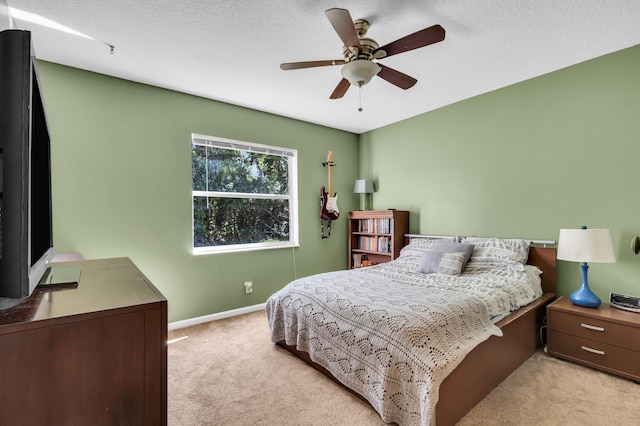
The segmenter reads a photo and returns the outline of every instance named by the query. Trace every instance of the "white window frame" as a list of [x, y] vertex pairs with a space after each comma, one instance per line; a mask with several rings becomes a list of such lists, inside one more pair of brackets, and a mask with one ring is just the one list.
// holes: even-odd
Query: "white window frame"
[[[190, 149], [192, 145], [207, 146], [226, 149], [247, 151], [288, 157], [289, 194], [264, 194], [209, 191], [194, 191], [192, 185], [191, 210], [191, 237], [193, 254], [198, 255], [216, 253], [224, 253], [259, 250], [280, 248], [299, 247], [298, 203], [297, 150], [293, 149], [260, 144], [192, 133]], [[289, 199], [289, 241], [254, 243], [201, 247], [195, 247], [193, 198], [197, 196], [207, 196], [213, 198], [242, 198], [265, 199]]]

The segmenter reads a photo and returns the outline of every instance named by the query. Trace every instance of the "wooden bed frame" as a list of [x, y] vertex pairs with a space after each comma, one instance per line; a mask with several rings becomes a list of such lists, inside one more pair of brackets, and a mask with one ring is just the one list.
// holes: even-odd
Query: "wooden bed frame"
[[[546, 306], [556, 298], [556, 247], [538, 247], [532, 246], [529, 253], [528, 264], [534, 265], [543, 271], [542, 278], [543, 295], [538, 299], [505, 317], [496, 324], [504, 332], [502, 337], [492, 336], [474, 348], [441, 384], [438, 402], [436, 406], [436, 425], [441, 426], [453, 425], [461, 419], [481, 400], [538, 350], [541, 345], [540, 332], [546, 312]], [[277, 343], [341, 385], [328, 370], [312, 361], [308, 353], [301, 351], [282, 342]]]

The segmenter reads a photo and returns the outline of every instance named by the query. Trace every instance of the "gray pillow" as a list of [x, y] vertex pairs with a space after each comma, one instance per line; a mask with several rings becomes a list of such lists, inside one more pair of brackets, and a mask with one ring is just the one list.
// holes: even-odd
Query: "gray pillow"
[[474, 245], [470, 244], [460, 243], [448, 241], [436, 241], [433, 245], [431, 249], [432, 251], [450, 253], [457, 253], [461, 252], [464, 253], [464, 261], [463, 270], [470, 258], [474, 250]]
[[465, 253], [459, 252], [449, 253], [430, 251], [426, 251], [422, 254], [420, 263], [418, 267], [417, 272], [428, 274], [433, 273], [440, 273], [450, 275], [459, 275], [466, 265], [465, 258]]
[[422, 255], [417, 271], [426, 274], [434, 273], [438, 272], [438, 268], [441, 260], [444, 253], [440, 252], [430, 251], [425, 251]]

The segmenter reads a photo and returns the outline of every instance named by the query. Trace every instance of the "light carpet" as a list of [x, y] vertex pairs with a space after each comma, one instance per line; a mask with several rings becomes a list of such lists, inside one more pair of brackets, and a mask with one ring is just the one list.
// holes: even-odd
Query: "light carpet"
[[[168, 353], [168, 417], [170, 426], [197, 425], [383, 425], [379, 415], [365, 402], [284, 350], [271, 343], [266, 313], [262, 311], [170, 331]], [[494, 390], [459, 422], [460, 426], [483, 425], [625, 425], [640, 424], [640, 384], [549, 356], [541, 350], [535, 354]]]

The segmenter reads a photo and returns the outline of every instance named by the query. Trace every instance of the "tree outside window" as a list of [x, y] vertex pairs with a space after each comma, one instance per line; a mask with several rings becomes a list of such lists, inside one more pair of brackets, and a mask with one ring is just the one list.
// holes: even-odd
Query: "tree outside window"
[[193, 253], [205, 253], [297, 246], [297, 151], [289, 149], [193, 134], [192, 140]]

